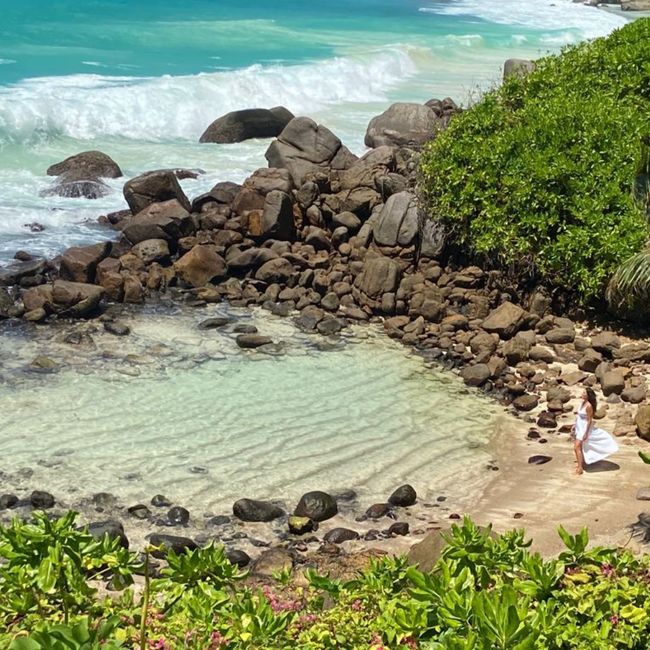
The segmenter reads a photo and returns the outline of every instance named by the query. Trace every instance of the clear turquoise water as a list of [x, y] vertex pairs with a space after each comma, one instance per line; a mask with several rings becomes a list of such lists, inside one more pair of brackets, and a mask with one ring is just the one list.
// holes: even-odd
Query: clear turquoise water
[[[153, 168], [172, 166], [202, 168], [207, 174], [185, 184], [188, 194], [200, 193], [219, 180], [240, 180], [263, 163], [267, 142], [258, 141], [226, 146], [201, 146], [196, 142], [207, 124], [231, 109], [284, 104], [296, 114], [308, 114], [333, 129], [356, 153], [363, 153], [363, 136], [368, 120], [395, 100], [424, 101], [434, 96], [451, 96], [464, 103], [498, 79], [504, 58], [512, 56], [537, 56], [571, 42], [604, 34], [624, 22], [623, 18], [564, 0], [334, 0], [324, 3], [307, 3], [294, 0], [189, 0], [185, 2], [141, 0], [23, 1], [0, 0], [0, 263], [9, 259], [17, 247], [48, 256], [71, 244], [96, 240], [99, 232], [90, 222], [103, 212], [124, 207], [121, 191], [122, 179], [111, 184], [115, 192], [100, 201], [42, 198], [38, 195], [50, 182], [44, 171], [52, 163], [84, 149], [100, 149], [113, 156], [128, 177]], [[46, 226], [44, 232], [33, 235], [24, 225], [36, 221]]]

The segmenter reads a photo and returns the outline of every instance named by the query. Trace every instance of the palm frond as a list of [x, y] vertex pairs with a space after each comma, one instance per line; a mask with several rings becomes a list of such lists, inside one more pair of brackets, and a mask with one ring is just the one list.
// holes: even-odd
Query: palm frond
[[611, 310], [618, 312], [635, 311], [639, 309], [650, 309], [650, 245], [647, 245], [643, 250], [629, 258], [620, 265], [609, 282], [606, 293], [606, 299]]

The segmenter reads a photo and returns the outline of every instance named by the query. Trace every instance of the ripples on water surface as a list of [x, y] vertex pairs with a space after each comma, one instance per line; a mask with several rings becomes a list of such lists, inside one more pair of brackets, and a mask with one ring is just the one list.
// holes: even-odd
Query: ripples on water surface
[[[16, 337], [3, 337], [0, 352], [5, 368], [4, 383], [0, 385], [0, 410], [4, 420], [0, 433], [0, 470], [12, 475], [25, 466], [35, 470], [29, 485], [44, 487], [63, 497], [76, 491], [84, 495], [106, 490], [126, 499], [145, 499], [161, 491], [178, 502], [203, 505], [207, 509], [226, 508], [240, 496], [293, 499], [307, 489], [357, 489], [364, 498], [384, 500], [393, 488], [408, 480], [426, 498], [452, 485], [467, 491], [485, 479], [486, 443], [494, 425], [496, 407], [466, 389], [457, 378], [428, 369], [423, 360], [370, 327], [359, 328], [357, 335], [335, 343], [298, 333], [291, 324], [259, 312], [251, 317], [239, 312], [239, 319], [252, 319], [263, 333], [270, 333], [281, 349], [271, 353], [238, 351], [231, 331], [197, 331], [195, 315], [148, 314], [133, 321], [133, 335], [121, 340], [102, 332], [94, 335], [95, 347], [87, 352], [51, 342], [46, 348], [51, 357], [65, 364], [56, 375], [30, 376], [21, 369], [40, 349], [32, 342], [18, 348]], [[201, 318], [225, 311], [221, 306], [201, 313]]]

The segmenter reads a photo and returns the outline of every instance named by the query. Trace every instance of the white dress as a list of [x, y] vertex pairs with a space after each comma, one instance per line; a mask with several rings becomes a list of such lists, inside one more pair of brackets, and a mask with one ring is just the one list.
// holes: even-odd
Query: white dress
[[587, 432], [588, 416], [586, 409], [586, 405], [582, 404], [578, 411], [575, 426], [575, 434], [577, 440], [583, 441], [583, 453], [585, 464], [592, 464], [605, 458], [619, 450], [618, 445], [612, 436], [607, 432], [602, 429], [592, 427], [585, 441], [585, 436]]

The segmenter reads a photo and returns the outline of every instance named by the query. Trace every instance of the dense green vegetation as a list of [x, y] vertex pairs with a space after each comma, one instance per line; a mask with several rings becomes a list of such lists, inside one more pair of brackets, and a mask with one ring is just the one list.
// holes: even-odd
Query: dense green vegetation
[[641, 249], [649, 236], [644, 204], [634, 189], [643, 167], [642, 140], [650, 134], [650, 19], [640, 19], [602, 39], [568, 48], [560, 55], [539, 59], [536, 71], [524, 77], [509, 77], [501, 87], [486, 94], [476, 105], [453, 120], [449, 128], [427, 146], [421, 162], [422, 186], [433, 217], [448, 223], [456, 241], [478, 260], [487, 260], [487, 265], [507, 269], [519, 280], [530, 280], [568, 289], [585, 301], [602, 297], [606, 284], [619, 265]]
[[[30, 523], [16, 522], [0, 532], [0, 648], [14, 650], [219, 649], [362, 649], [409, 648], [462, 650], [578, 648], [596, 650], [650, 647], [650, 560], [623, 550], [596, 548], [588, 550], [586, 530], [574, 537], [560, 529], [567, 550], [549, 562], [530, 552], [521, 530], [497, 536], [468, 522], [452, 528], [442, 555], [431, 572], [423, 573], [398, 558], [374, 561], [352, 581], [340, 581], [308, 571], [298, 587], [290, 572], [281, 573], [264, 586], [243, 585], [244, 574], [227, 561], [222, 548], [211, 546], [182, 555], [168, 554], [168, 564], [154, 579], [149, 576], [147, 555], [143, 561], [111, 541], [97, 541], [74, 525], [74, 514], [53, 522], [40, 513]], [[106, 581], [116, 590], [101, 598], [96, 589]], [[139, 586], [129, 586], [138, 573]]]

